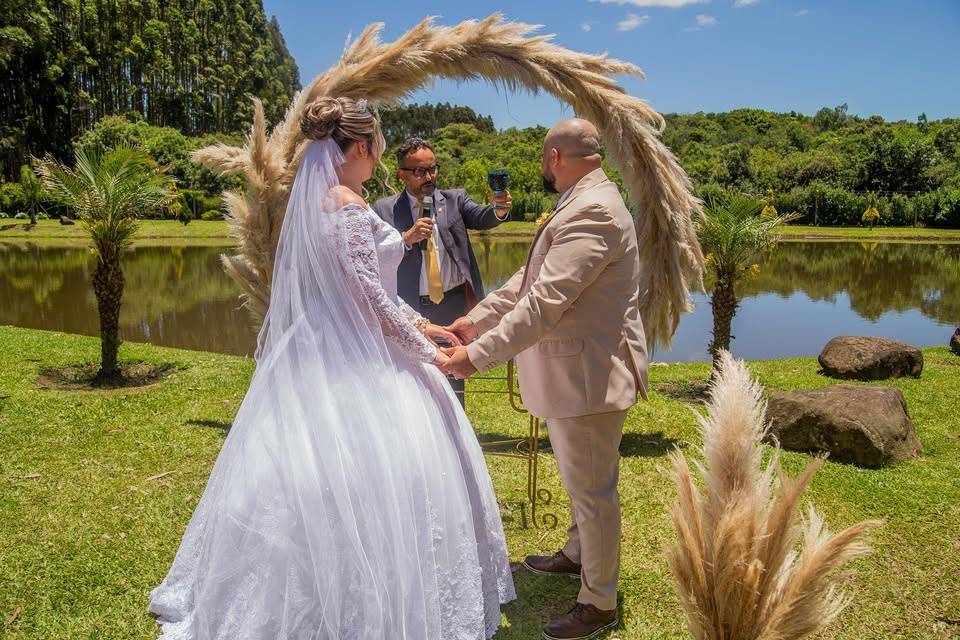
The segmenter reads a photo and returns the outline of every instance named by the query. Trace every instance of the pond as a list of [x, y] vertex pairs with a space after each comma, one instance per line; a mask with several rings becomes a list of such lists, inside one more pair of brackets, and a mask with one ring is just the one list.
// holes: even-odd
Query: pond
[[[879, 335], [921, 346], [945, 344], [960, 318], [960, 244], [861, 243], [857, 242], [785, 242], [761, 266], [760, 275], [743, 283], [743, 299], [733, 325], [735, 355], [751, 359], [815, 356], [829, 339], [837, 335]], [[219, 255], [230, 248], [194, 246], [133, 248], [124, 258], [126, 286], [120, 324], [123, 339], [183, 348], [245, 355], [252, 353], [256, 332], [245, 310], [239, 308], [237, 289], [220, 267]], [[86, 248], [0, 241], [0, 324], [96, 335], [98, 331], [96, 306], [89, 282], [94, 259]], [[654, 354], [655, 361], [706, 361], [712, 321], [707, 297], [696, 295], [696, 309], [683, 317], [670, 351]], [[523, 262], [528, 248], [525, 242], [473, 241], [487, 288], [503, 283]]]

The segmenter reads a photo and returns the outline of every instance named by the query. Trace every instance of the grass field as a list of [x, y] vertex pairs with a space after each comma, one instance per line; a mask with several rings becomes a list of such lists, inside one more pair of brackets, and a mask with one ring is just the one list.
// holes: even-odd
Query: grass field
[[[163, 578], [254, 369], [252, 359], [131, 344], [122, 346], [122, 359], [174, 365], [174, 375], [148, 388], [82, 392], [40, 389], [34, 384], [40, 369], [96, 360], [97, 339], [0, 326], [0, 637], [12, 640], [154, 638], [156, 625], [146, 611], [147, 593]], [[847, 584], [855, 601], [823, 638], [851, 640], [957, 637], [960, 614], [960, 449], [960, 359], [943, 348], [925, 349], [926, 366], [922, 378], [891, 381], [904, 392], [924, 450], [921, 458], [884, 470], [866, 470], [828, 462], [814, 480], [809, 496], [835, 529], [869, 517], [888, 521], [874, 538], [875, 553], [853, 564]], [[652, 367], [652, 399], [631, 411], [624, 434], [621, 490], [623, 510], [622, 625], [604, 638], [630, 640], [687, 637], [661, 549], [673, 538], [667, 513], [675, 494], [665, 470], [666, 453], [678, 446], [692, 456], [699, 437], [688, 399], [709, 373], [706, 363]], [[526, 528], [520, 511], [525, 477], [519, 460], [489, 457], [490, 470], [502, 504], [511, 559], [560, 547], [569, 512], [552, 456], [547, 449], [541, 461], [541, 485], [554, 493], [554, 503], [549, 508], [562, 522], [557, 530]], [[576, 594], [575, 583], [517, 572], [518, 601], [507, 606], [498, 640], [538, 639], [540, 627], [550, 616], [568, 608]], [[481, 439], [522, 433], [524, 422], [499, 396], [469, 396], [468, 412]], [[771, 389], [831, 385], [831, 381], [818, 375], [815, 359], [751, 362], [751, 370]], [[792, 474], [801, 468], [807, 456], [786, 453], [785, 465]]]
[[[894, 240], [901, 241], [910, 240], [917, 241], [960, 242], [960, 229], [939, 229], [904, 227], [879, 227], [872, 229], [861, 227], [821, 227], [788, 225], [783, 228], [782, 236], [786, 240], [863, 240], [886, 241]], [[536, 231], [537, 225], [533, 222], [507, 222], [488, 232], [479, 233], [478, 235], [516, 237], [531, 237]]]
[[[161, 244], [168, 246], [178, 244], [194, 244], [231, 246], [236, 243], [228, 234], [226, 221], [208, 221], [198, 220], [185, 225], [173, 220], [145, 220], [140, 222], [140, 227], [135, 237], [135, 244], [142, 246]], [[85, 244], [89, 241], [86, 232], [80, 225], [65, 226], [54, 220], [42, 220], [33, 228], [20, 221], [0, 220], [0, 241], [7, 240], [20, 242], [25, 241], [33, 241], [57, 245]]]

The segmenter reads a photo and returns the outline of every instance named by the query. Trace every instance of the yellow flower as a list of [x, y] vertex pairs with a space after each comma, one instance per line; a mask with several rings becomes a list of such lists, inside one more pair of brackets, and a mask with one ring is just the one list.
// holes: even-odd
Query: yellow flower
[[708, 253], [705, 258], [705, 262], [707, 266], [713, 266], [714, 262], [714, 256], [712, 253]]
[[778, 214], [777, 210], [772, 204], [768, 204], [761, 210], [761, 218], [775, 218]]
[[751, 277], [755, 277], [759, 276], [760, 272], [760, 265], [755, 263], [750, 265], [749, 272]]
[[551, 212], [544, 212], [537, 218], [536, 222], [538, 226], [538, 227], [543, 225], [551, 215]]

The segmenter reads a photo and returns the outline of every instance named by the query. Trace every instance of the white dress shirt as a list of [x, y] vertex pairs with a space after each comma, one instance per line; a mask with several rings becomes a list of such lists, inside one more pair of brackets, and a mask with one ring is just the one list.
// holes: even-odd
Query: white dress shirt
[[564, 202], [569, 197], [576, 186], [575, 184], [568, 188], [559, 198], [555, 209], [560, 207]]
[[[436, 205], [435, 201], [433, 233], [436, 258], [440, 267], [441, 280], [444, 291], [449, 291], [467, 282], [454, 261], [449, 255], [443, 245], [439, 230], [439, 220], [447, 215], [444, 208]], [[420, 296], [429, 296], [429, 284], [427, 266], [425, 260], [421, 266], [420, 281]], [[405, 191], [410, 203], [411, 212], [415, 221], [420, 215], [420, 208], [417, 199]], [[420, 245], [416, 244], [408, 250], [418, 250]]]

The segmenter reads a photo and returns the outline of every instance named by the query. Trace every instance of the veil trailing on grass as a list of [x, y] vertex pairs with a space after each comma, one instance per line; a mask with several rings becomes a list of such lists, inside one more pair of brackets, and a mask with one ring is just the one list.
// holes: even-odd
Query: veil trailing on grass
[[362, 279], [349, 257], [350, 225], [369, 221], [367, 208], [337, 202], [337, 169], [344, 159], [336, 143], [329, 139], [308, 144], [290, 194], [273, 272], [270, 305], [259, 336], [254, 376], [165, 581], [151, 593], [150, 608], [163, 627], [162, 639], [307, 639], [471, 639], [490, 637], [500, 622], [499, 604], [513, 597], [499, 515], [479, 448], [442, 375], [405, 354], [369, 295], [363, 295]]

